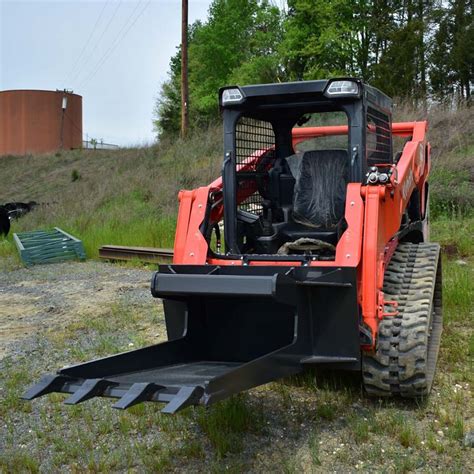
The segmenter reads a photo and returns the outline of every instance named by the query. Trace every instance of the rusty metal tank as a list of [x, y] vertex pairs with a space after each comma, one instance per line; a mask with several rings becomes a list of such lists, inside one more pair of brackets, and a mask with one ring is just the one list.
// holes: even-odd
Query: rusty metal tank
[[46, 153], [64, 149], [80, 148], [82, 144], [82, 97], [76, 94], [60, 91], [26, 90], [0, 91], [0, 155], [18, 155]]

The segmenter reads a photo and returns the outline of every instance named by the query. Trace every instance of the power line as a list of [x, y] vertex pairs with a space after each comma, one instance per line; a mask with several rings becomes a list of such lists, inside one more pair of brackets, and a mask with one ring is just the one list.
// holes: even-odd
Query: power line
[[[115, 42], [121, 33], [127, 25], [131, 18], [135, 13], [140, 5], [142, 1], [143, 0], [139, 0], [138, 3], [136, 3], [134, 8], [132, 12], [127, 18], [124, 24], [120, 29], [118, 33], [106, 49], [104, 53], [92, 68], [89, 72], [89, 76], [84, 76], [82, 81], [79, 86], [80, 88], [82, 85], [82, 83], [86, 82], [87, 78], [91, 75], [91, 71], [94, 71], [101, 62]], [[84, 67], [82, 72], [84, 72], [85, 68]]]
[[[106, 33], [108, 30], [118, 11], [121, 5], [122, 1], [123, 0], [119, 0], [117, 3], [115, 10], [114, 10], [112, 15], [101, 34], [99, 38], [95, 43], [95, 45], [92, 49], [92, 53], [96, 51], [98, 46]], [[71, 80], [71, 82], [73, 82], [80, 76], [84, 69], [87, 64], [87, 60], [86, 59], [86, 63], [84, 63], [82, 68], [80, 68]], [[88, 57], [89, 61], [91, 57], [92, 57], [92, 55]]]
[[67, 75], [63, 82], [65, 84], [68, 78], [76, 71], [76, 67], [77, 67], [85, 52], [92, 38], [103, 15], [108, 3], [109, 3], [109, 0], [106, 0], [105, 4], [104, 4], [98, 17], [86, 42], [83, 47], [72, 68]]
[[119, 32], [109, 49], [108, 49], [97, 63], [95, 68], [80, 84], [78, 88], [81, 88], [91, 80], [110, 57], [117, 47], [126, 36], [136, 23], [138, 20], [148, 7], [152, 0], [148, 0], [141, 10], [132, 22], [128, 24], [137, 10], [142, 1], [140, 0], [137, 4], [134, 10]]
[[132, 22], [133, 16], [142, 2], [142, 0], [139, 0], [133, 11], [114, 40], [109, 48], [104, 54], [98, 62], [95, 69], [81, 84], [81, 86], [87, 83], [96, 75], [99, 70], [111, 56], [117, 47], [126, 36], [147, 8], [151, 2], [151, 0], [149, 0], [138, 14]]

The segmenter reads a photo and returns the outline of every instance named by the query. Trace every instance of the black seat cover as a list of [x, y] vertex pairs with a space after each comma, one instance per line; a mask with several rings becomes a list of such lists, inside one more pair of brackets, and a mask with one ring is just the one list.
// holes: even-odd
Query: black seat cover
[[349, 168], [347, 151], [343, 149], [335, 149], [333, 150], [311, 150], [288, 157], [287, 161], [296, 180], [294, 191], [292, 217], [295, 222], [311, 227], [326, 229], [334, 229], [344, 215], [346, 192]]

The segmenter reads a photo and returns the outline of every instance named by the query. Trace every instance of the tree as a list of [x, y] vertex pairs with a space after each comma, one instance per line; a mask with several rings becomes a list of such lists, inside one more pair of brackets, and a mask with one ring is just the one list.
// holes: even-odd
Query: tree
[[[454, 94], [461, 99], [470, 99], [474, 72], [474, 33], [472, 0], [288, 0], [288, 11], [283, 12], [266, 0], [214, 0], [210, 7], [207, 22], [193, 24], [190, 30], [189, 54], [190, 122], [194, 126], [206, 125], [218, 118], [217, 90], [224, 85], [274, 82], [292, 80], [322, 79], [339, 76], [357, 76], [371, 83], [392, 97], [412, 99], [417, 102], [424, 102], [431, 96], [439, 100]], [[171, 60], [169, 78], [163, 85], [155, 110], [157, 118], [155, 125], [160, 134], [178, 132], [180, 109], [180, 55], [179, 50]]]
[[181, 86], [177, 82], [175, 77], [171, 77], [169, 80], [163, 83], [160, 96], [155, 106], [154, 113], [157, 118], [154, 123], [155, 130], [160, 135], [166, 132], [174, 134], [180, 132], [180, 115], [181, 111], [180, 96]]
[[[190, 30], [188, 57], [189, 65], [190, 113], [190, 123], [195, 126], [215, 120], [218, 116], [217, 92], [220, 87], [235, 82], [245, 83], [266, 82], [273, 82], [279, 78], [280, 71], [278, 58], [275, 47], [279, 43], [281, 34], [281, 14], [278, 8], [273, 6], [266, 0], [214, 0], [210, 7], [207, 22], [194, 24]], [[178, 100], [180, 92], [179, 76], [180, 72], [180, 51], [171, 59], [169, 79], [163, 84], [160, 96], [155, 107], [155, 127], [159, 134], [176, 132], [179, 121], [179, 105]]]
[[449, 18], [446, 11], [440, 9], [435, 12], [435, 17], [438, 21], [438, 28], [433, 37], [431, 45], [431, 50], [429, 59], [431, 64], [429, 72], [430, 82], [430, 90], [434, 98], [442, 102], [453, 94], [454, 74], [452, 70], [451, 55], [452, 34]]
[[[190, 71], [191, 99], [196, 114], [203, 119], [211, 119], [217, 117], [218, 113], [217, 91], [221, 87], [232, 82], [233, 79], [243, 79], [247, 82], [259, 82], [262, 77], [267, 77], [270, 81], [276, 79], [270, 75], [276, 72], [275, 63], [268, 59], [263, 61], [257, 58], [270, 58], [274, 52], [273, 45], [277, 40], [280, 23], [279, 17], [280, 13], [278, 9], [270, 5], [268, 1], [246, 0], [215, 0], [210, 6], [208, 22], [197, 32], [189, 48], [189, 63]], [[265, 73], [261, 74], [258, 68], [250, 64], [256, 60], [258, 65], [265, 64]]]
[[355, 4], [350, 0], [337, 0], [330, 2], [319, 0], [288, 0], [288, 16], [284, 24], [285, 34], [280, 50], [286, 74], [290, 80], [318, 79], [332, 76], [350, 74], [354, 71], [354, 43], [355, 35], [352, 8]]
[[439, 25], [433, 39], [430, 57], [431, 66], [430, 71], [430, 88], [435, 98], [442, 101], [454, 94], [460, 100], [469, 100], [471, 96], [472, 83], [474, 79], [474, 31], [472, 2], [468, 0], [453, 0], [447, 6], [443, 6], [436, 10], [436, 17]]
[[452, 66], [457, 92], [460, 99], [470, 99], [471, 93], [471, 84], [474, 79], [474, 30], [472, 4], [472, 0], [454, 0], [451, 5], [451, 17], [453, 20], [452, 48], [451, 52]]

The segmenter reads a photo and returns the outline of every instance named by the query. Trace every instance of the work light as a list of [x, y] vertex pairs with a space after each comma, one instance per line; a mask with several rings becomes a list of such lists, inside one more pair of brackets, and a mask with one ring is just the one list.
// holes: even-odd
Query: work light
[[325, 92], [326, 96], [336, 97], [341, 96], [349, 96], [347, 97], [357, 96], [359, 93], [359, 87], [357, 82], [349, 80], [335, 80], [330, 82]]
[[243, 96], [241, 92], [238, 88], [229, 88], [231, 89], [227, 89], [223, 90], [222, 95], [222, 105], [224, 105], [241, 102], [243, 98]]

